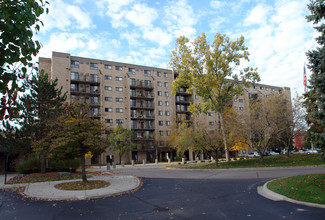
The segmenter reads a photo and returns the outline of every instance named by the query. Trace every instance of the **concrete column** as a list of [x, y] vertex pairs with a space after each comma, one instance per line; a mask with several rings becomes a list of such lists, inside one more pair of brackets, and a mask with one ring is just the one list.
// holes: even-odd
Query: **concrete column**
[[168, 162], [169, 165], [171, 163], [171, 159], [169, 157]]
[[182, 158], [182, 162], [180, 163], [185, 164], [185, 158]]
[[131, 160], [131, 165], [134, 166], [135, 164], [134, 160]]
[[122, 167], [126, 166], [125, 165], [124, 161], [122, 161], [121, 164]]
[[146, 160], [144, 159], [143, 161], [143, 165], [146, 165]]
[[116, 166], [116, 162], [113, 162], [113, 167], [115, 170]]
[[196, 157], [196, 161], [199, 161], [199, 157]]
[[193, 161], [193, 151], [191, 150], [189, 150], [189, 161]]
[[202, 150], [200, 153], [200, 160], [204, 160], [204, 154]]
[[155, 164], [158, 164], [158, 159], [156, 158], [155, 160]]
[[107, 163], [107, 170], [110, 170], [110, 163]]

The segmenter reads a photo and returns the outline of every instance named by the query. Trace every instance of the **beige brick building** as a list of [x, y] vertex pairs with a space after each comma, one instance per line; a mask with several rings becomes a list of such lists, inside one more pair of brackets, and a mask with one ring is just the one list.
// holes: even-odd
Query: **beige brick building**
[[[172, 83], [176, 75], [172, 69], [166, 69], [151, 67], [94, 59], [72, 56], [67, 53], [63, 53], [53, 52], [52, 58], [39, 58], [39, 68], [44, 70], [49, 74], [51, 79], [58, 78], [58, 86], [63, 87], [63, 92], [67, 92], [68, 101], [71, 102], [77, 100], [82, 103], [90, 104], [92, 109], [92, 116], [103, 121], [109, 126], [115, 127], [117, 124], [121, 124], [124, 128], [133, 130], [135, 134], [135, 140], [137, 147], [131, 152], [125, 153], [122, 160], [129, 163], [132, 159], [139, 162], [143, 160], [152, 161], [158, 156], [162, 161], [168, 158], [174, 158], [176, 155], [175, 151], [168, 148], [166, 144], [167, 137], [169, 136], [173, 125], [178, 121], [186, 119], [191, 121], [191, 115], [188, 109], [190, 103], [201, 100], [195, 95], [186, 94], [185, 89], [179, 91], [176, 96], [172, 96]], [[241, 111], [249, 106], [249, 98], [256, 98], [260, 96], [267, 96], [274, 92], [285, 93], [290, 99], [290, 90], [291, 89], [259, 84], [254, 87], [248, 88], [247, 87], [243, 95], [233, 100], [232, 105], [236, 110]], [[118, 157], [114, 152], [107, 151], [98, 157], [94, 157], [88, 164], [105, 164], [113, 160], [119, 164]], [[202, 119], [207, 125], [212, 128], [216, 126], [217, 117], [212, 113], [206, 115], [202, 115]], [[154, 134], [159, 134], [160, 139], [155, 141]]]

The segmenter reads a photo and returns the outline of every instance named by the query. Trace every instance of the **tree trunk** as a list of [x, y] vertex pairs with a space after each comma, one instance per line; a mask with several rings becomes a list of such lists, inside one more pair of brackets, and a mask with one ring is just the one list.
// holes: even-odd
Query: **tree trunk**
[[46, 173], [46, 165], [45, 156], [42, 152], [42, 154], [40, 154], [40, 158], [41, 168], [41, 173]]
[[224, 121], [222, 113], [219, 113], [220, 118], [220, 122], [222, 135], [223, 140], [225, 149], [226, 161], [228, 162], [230, 161], [229, 150], [227, 144], [226, 137], [224, 129]]
[[289, 151], [290, 145], [289, 144], [285, 146], [286, 153], [286, 157], [289, 158]]
[[88, 182], [87, 179], [86, 175], [85, 162], [85, 154], [81, 149], [80, 154], [81, 163], [82, 173], [82, 181], [83, 183], [87, 183]]
[[264, 165], [264, 159], [263, 154], [260, 154], [260, 161], [261, 165]]
[[217, 168], [218, 166], [218, 149], [216, 149], [215, 152], [215, 156], [216, 158], [215, 157], [216, 163]]

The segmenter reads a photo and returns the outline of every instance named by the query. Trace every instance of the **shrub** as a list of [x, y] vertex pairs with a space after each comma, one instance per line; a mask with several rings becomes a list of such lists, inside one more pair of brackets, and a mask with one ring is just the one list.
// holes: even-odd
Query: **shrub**
[[41, 165], [40, 163], [40, 159], [38, 158], [32, 157], [34, 158], [28, 158], [27, 160], [23, 161], [16, 166], [16, 171], [21, 174], [25, 174], [34, 173], [40, 172]]
[[71, 166], [73, 173], [80, 165], [80, 160], [78, 159], [60, 160], [54, 159], [50, 159], [48, 165], [49, 170], [52, 171], [63, 171], [68, 172], [71, 170], [69, 169]]

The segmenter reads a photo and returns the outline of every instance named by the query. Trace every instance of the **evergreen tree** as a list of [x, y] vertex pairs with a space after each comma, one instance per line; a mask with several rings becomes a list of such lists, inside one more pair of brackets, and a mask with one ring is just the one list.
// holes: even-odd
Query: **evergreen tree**
[[309, 62], [308, 67], [312, 73], [311, 79], [308, 81], [310, 82], [309, 91], [304, 94], [306, 99], [305, 104], [307, 107], [308, 115], [307, 121], [311, 126], [309, 130], [312, 140], [313, 145], [316, 147], [322, 147], [323, 157], [325, 153], [325, 111], [324, 113], [325, 105], [325, 46], [325, 26], [324, 22], [325, 14], [325, 2], [322, 0], [311, 0], [307, 6], [311, 14], [305, 18], [309, 21], [318, 26], [313, 27], [320, 33], [320, 36], [315, 39], [319, 46], [315, 50], [311, 50], [306, 53]]
[[[55, 120], [62, 109], [63, 102], [66, 100], [66, 94], [62, 94], [62, 88], [58, 89], [57, 86], [57, 79], [53, 80], [49, 80], [49, 76], [43, 70], [32, 76], [31, 80], [27, 80], [27, 85], [30, 89], [30, 93], [25, 95], [21, 98], [22, 112], [20, 119], [20, 124], [22, 127], [23, 132], [31, 137], [33, 141], [38, 141], [46, 135], [48, 131], [48, 124], [53, 120]], [[47, 152], [40, 152], [41, 156], [41, 171], [45, 173], [45, 163], [44, 154]]]

